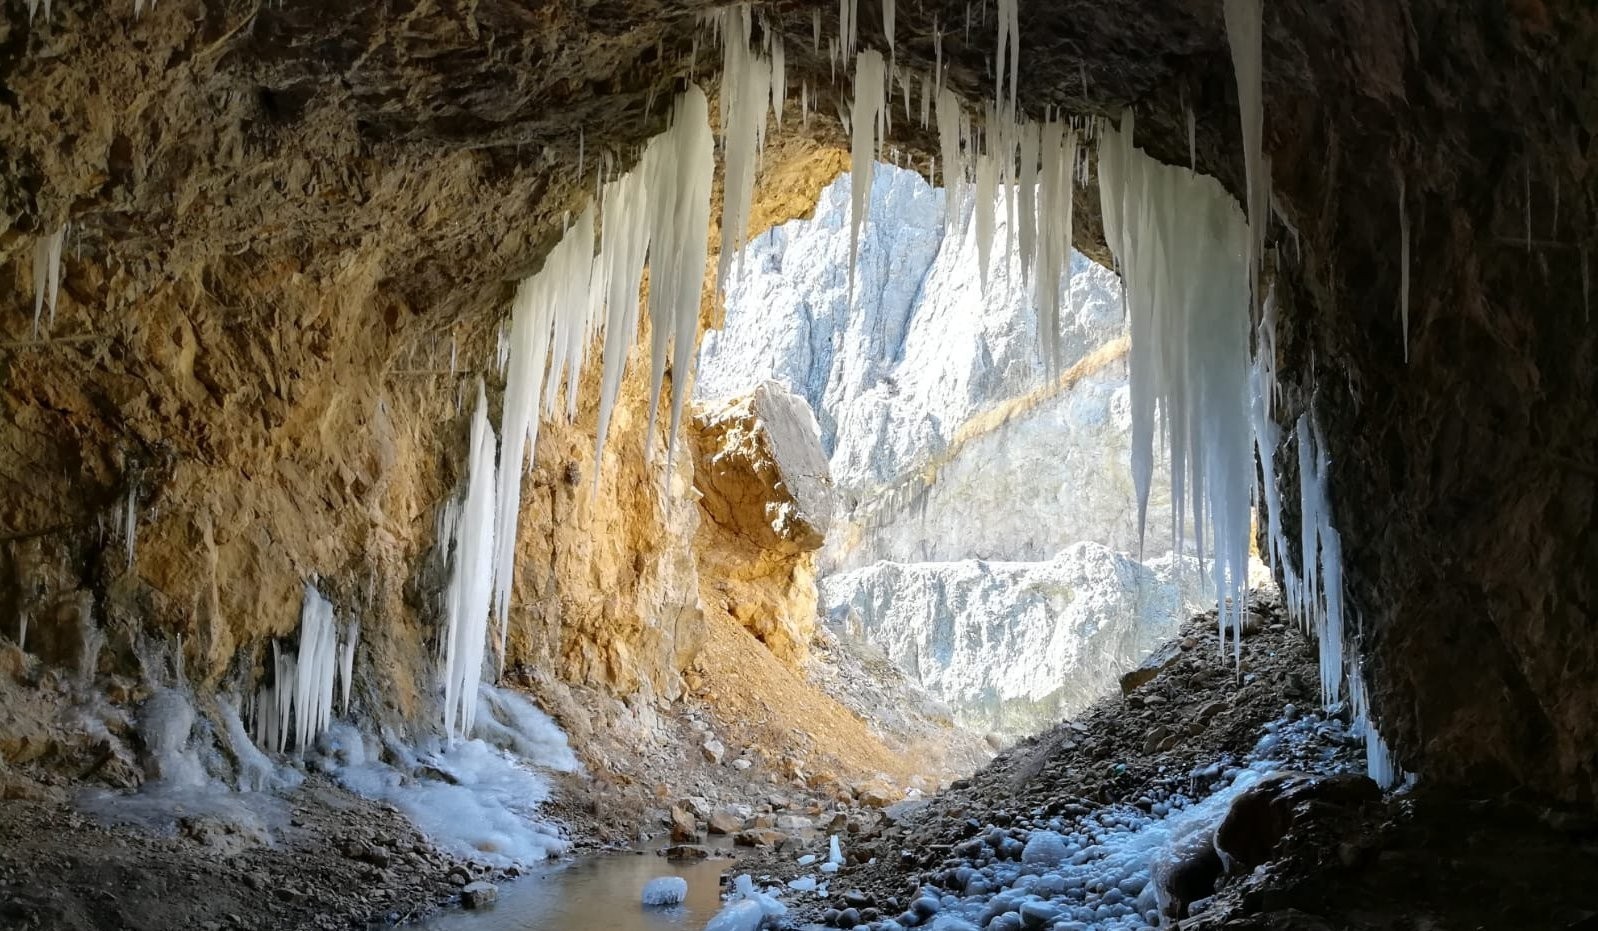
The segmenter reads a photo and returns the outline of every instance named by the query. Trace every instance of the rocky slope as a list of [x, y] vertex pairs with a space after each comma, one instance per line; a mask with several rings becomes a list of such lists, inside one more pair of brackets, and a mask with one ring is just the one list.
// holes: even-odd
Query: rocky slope
[[1172, 635], [1180, 621], [1214, 600], [1213, 590], [1190, 559], [1178, 572], [1170, 557], [1145, 566], [1100, 544], [1080, 542], [1063, 549], [1053, 560], [1033, 562], [880, 563], [823, 579], [822, 605], [832, 619], [870, 638], [937, 698], [951, 705], [958, 721], [969, 728], [1013, 737], [1033, 733], [1085, 707], [1114, 686], [1117, 678]]

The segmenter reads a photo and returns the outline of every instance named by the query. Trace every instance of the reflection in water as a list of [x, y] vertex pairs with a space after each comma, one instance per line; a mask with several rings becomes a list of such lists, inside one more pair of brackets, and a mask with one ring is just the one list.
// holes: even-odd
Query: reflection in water
[[[500, 887], [497, 904], [482, 911], [449, 911], [435, 916], [420, 926], [431, 931], [699, 931], [721, 907], [719, 877], [733, 868], [734, 861], [722, 859], [674, 863], [647, 850], [641, 855], [633, 851], [597, 855], [536, 869], [527, 876]], [[689, 883], [686, 901], [680, 906], [645, 908], [641, 903], [641, 890], [650, 879], [662, 876], [680, 876]]]

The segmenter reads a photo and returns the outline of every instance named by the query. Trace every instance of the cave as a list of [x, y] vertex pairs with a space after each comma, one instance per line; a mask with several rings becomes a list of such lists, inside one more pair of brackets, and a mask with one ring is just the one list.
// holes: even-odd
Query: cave
[[[662, 723], [666, 708], [713, 694], [751, 728], [777, 703], [806, 708], [862, 768], [910, 779], [910, 765], [788, 681], [804, 637], [777, 626], [751, 647], [733, 600], [804, 614], [819, 531], [796, 491], [769, 503], [774, 456], [734, 420], [705, 419], [688, 403], [699, 336], [722, 325], [721, 285], [734, 252], [765, 231], [811, 211], [826, 184], [891, 149], [903, 164], [947, 185], [951, 153], [966, 187], [1037, 183], [1055, 159], [1028, 250], [1074, 248], [1128, 278], [1133, 360], [1148, 366], [1147, 410], [1208, 412], [1255, 374], [1267, 416], [1194, 496], [1223, 570], [1219, 639], [1245, 650], [1238, 555], [1251, 543], [1269, 557], [1293, 624], [1318, 639], [1322, 700], [1355, 705], [1371, 776], [1389, 795], [1365, 808], [1470, 823], [1559, 878], [1589, 865], [1598, 776], [1598, 639], [1593, 633], [1598, 349], [1589, 314], [1596, 15], [1578, 5], [1126, 0], [1048, 4], [532, 4], [491, 0], [456, 7], [17, 0], [0, 19], [0, 253], [6, 271], [0, 507], [0, 778], [13, 825], [0, 920], [22, 927], [166, 927], [180, 920], [160, 903], [207, 897], [197, 859], [94, 859], [80, 840], [36, 856], [15, 839], [83, 821], [68, 799], [204, 774], [183, 748], [191, 729], [235, 746], [223, 763], [263, 786], [304, 776], [280, 758], [322, 732], [351, 767], [421, 720], [447, 742], [480, 721], [561, 765], [580, 748], [587, 773], [500, 786], [521, 804], [552, 791], [597, 823], [658, 802], [647, 770], [627, 770], [618, 755], [668, 743], [723, 765], [725, 741]], [[1379, 927], [1351, 889], [1457, 928], [1444, 881], [1407, 888], [1349, 872], [1416, 866], [1427, 832], [1394, 814], [1391, 856], [1300, 839], [1300, 864], [1343, 857], [1324, 883], [1235, 895], [1236, 927]], [[307, 927], [323, 904], [303, 887], [256, 888], [269, 855], [238, 822], [193, 814], [174, 830], [225, 854], [232, 874], [194, 914], [219, 927]], [[1500, 927], [1586, 927], [1598, 908], [1581, 884], [1483, 872], [1503, 894], [1482, 905]], [[1208, 289], [1189, 330], [1205, 341], [1148, 343], [1165, 306], [1198, 282]], [[349, 855], [348, 882], [387, 883], [406, 836]], [[801, 782], [848, 760], [811, 758], [739, 760]], [[486, 897], [471, 872], [410, 885], [413, 897]], [[681, 503], [715, 473], [726, 522]], [[342, 920], [403, 921], [408, 909], [355, 902]], [[319, 828], [334, 846], [366, 814], [349, 807]], [[1249, 423], [1234, 418], [1195, 436], [1195, 457]], [[305, 813], [275, 803], [260, 817], [307, 830]], [[1557, 886], [1532, 913], [1515, 903], [1538, 880]], [[948, 854], [951, 840], [930, 830], [908, 836]], [[1037, 768], [1064, 743], [1028, 742]], [[478, 665], [515, 689], [477, 689]], [[1081, 799], [1037, 799], [1058, 818]], [[367, 737], [341, 731], [353, 705]], [[738, 524], [751, 506], [782, 520]], [[937, 866], [906, 850], [905, 871]], [[1238, 688], [1253, 666], [1234, 653]], [[737, 455], [708, 456], [707, 436]]]

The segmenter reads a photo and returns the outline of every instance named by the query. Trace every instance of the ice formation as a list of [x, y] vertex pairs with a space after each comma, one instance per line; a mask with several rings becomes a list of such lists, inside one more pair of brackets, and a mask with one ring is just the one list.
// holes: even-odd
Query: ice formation
[[[587, 347], [602, 329], [605, 338], [595, 459], [601, 457], [630, 347], [637, 336], [640, 311], [638, 295], [647, 256], [651, 278], [648, 299], [651, 328], [650, 450], [669, 359], [673, 374], [668, 449], [674, 448], [696, 342], [701, 285], [706, 256], [713, 155], [706, 97], [693, 85], [677, 97], [669, 130], [651, 140], [631, 172], [603, 186], [597, 211], [601, 229], [596, 253], [594, 207], [585, 208], [550, 254], [541, 270], [518, 285], [502, 357], [507, 374], [497, 474], [493, 430], [488, 427], [482, 387], [471, 439], [468, 492], [460, 504], [445, 511], [456, 558], [445, 610], [450, 620], [445, 653], [446, 727], [470, 732], [490, 601], [498, 623], [498, 663], [504, 662], [523, 471], [531, 466], [541, 416], [555, 412], [563, 378], [567, 413], [573, 410]], [[731, 107], [729, 119], [748, 121], [754, 146], [746, 161], [749, 183], [771, 96], [771, 64], [748, 50], [748, 14], [735, 8], [717, 20], [730, 55], [741, 55], [747, 71], [764, 73], [722, 105]], [[728, 138], [748, 136], [743, 123], [729, 128]]]
[[125, 565], [131, 569], [133, 565], [136, 546], [137, 524], [137, 484], [132, 484], [129, 488], [124, 498], [123, 531], [123, 538], [125, 553]]
[[723, 286], [730, 268], [746, 238], [758, 158], [764, 139], [768, 102], [774, 105], [780, 92], [775, 86], [776, 59], [758, 54], [750, 45], [752, 22], [749, 6], [740, 4], [718, 11], [718, 30], [723, 46], [722, 92], [720, 98], [720, 116], [725, 174], [720, 249], [716, 282], [718, 293]]
[[786, 914], [787, 908], [778, 898], [757, 888], [748, 874], [738, 876], [734, 883], [734, 890], [729, 896], [723, 909], [714, 916], [706, 926], [705, 931], [755, 931], [769, 919], [777, 919]]
[[1133, 477], [1137, 486], [1140, 514], [1145, 512], [1153, 466], [1156, 414], [1170, 462], [1174, 540], [1184, 540], [1185, 505], [1191, 504], [1193, 538], [1201, 560], [1208, 540], [1223, 646], [1229, 629], [1235, 642], [1240, 638], [1244, 589], [1247, 577], [1252, 478], [1248, 381], [1250, 305], [1249, 227], [1233, 200], [1214, 179], [1156, 161], [1132, 146], [1132, 113], [1125, 112], [1120, 130], [1103, 126], [1099, 147], [1101, 201], [1106, 239], [1122, 270], [1131, 336], [1130, 367], [1133, 426]]
[[1262, 28], [1262, 0], [1225, 0], [1225, 23], [1237, 87], [1244, 152], [1248, 218], [1251, 234], [1248, 244], [1249, 281], [1251, 288], [1257, 287], [1269, 202], [1269, 179], [1263, 151]]
[[[46, 304], [50, 309], [49, 323], [53, 325], [55, 318], [61, 275], [62, 250], [67, 227], [63, 225], [54, 232], [37, 240], [34, 247], [33, 262], [33, 282], [35, 301], [33, 327], [34, 337], [38, 337], [41, 312]], [[46, 18], [49, 18], [49, 2], [45, 1]], [[30, 19], [33, 8], [30, 2]]]
[[1078, 150], [1077, 133], [1057, 120], [1048, 120], [1041, 127], [1040, 147], [1042, 163], [1038, 181], [1038, 214], [1039, 218], [1033, 279], [1045, 360], [1051, 372], [1061, 370], [1061, 296], [1069, 292], [1073, 234], [1073, 176]]
[[475, 719], [478, 693], [476, 685], [482, 673], [492, 592], [496, 512], [494, 477], [495, 437], [488, 421], [486, 391], [479, 379], [476, 405], [470, 429], [467, 483], [460, 504], [450, 510], [451, 570], [445, 593], [446, 628], [442, 643], [443, 724], [447, 735], [470, 733]]
[[342, 679], [346, 711], [351, 682], [357, 625], [352, 622], [345, 629], [345, 637], [340, 640], [332, 606], [312, 584], [306, 583], [302, 601], [297, 655], [285, 655], [276, 639], [272, 643], [271, 684], [261, 684], [254, 701], [254, 734], [257, 745], [281, 753], [289, 748], [292, 735], [294, 748], [301, 756], [332, 722], [335, 691]]
[[649, 880], [642, 889], [641, 898], [643, 906], [653, 907], [679, 905], [685, 901], [687, 893], [687, 880], [681, 877], [667, 876]]
[[851, 245], [849, 257], [849, 280], [851, 295], [855, 279], [860, 232], [870, 200], [870, 179], [884, 130], [884, 122], [887, 109], [884, 60], [879, 52], [867, 50], [857, 57], [854, 87], [854, 101], [850, 116], [851, 132], [851, 172], [855, 180], [851, 213]]
[[[1020, 0], [997, 0], [997, 33], [995, 74], [997, 83], [995, 100], [1001, 107], [1007, 103], [1009, 112], [1015, 112], [1018, 77], [1019, 43], [1018, 9]], [[1008, 97], [1006, 100], [1006, 70], [1008, 66]]]
[[1341, 538], [1332, 521], [1330, 494], [1330, 463], [1327, 445], [1310, 412], [1302, 413], [1292, 429], [1299, 476], [1300, 560], [1295, 571], [1284, 528], [1283, 493], [1274, 458], [1283, 437], [1275, 417], [1276, 385], [1275, 300], [1267, 291], [1256, 333], [1256, 349], [1251, 375], [1251, 418], [1255, 450], [1262, 468], [1259, 508], [1265, 524], [1266, 557], [1281, 579], [1284, 602], [1290, 614], [1317, 639], [1322, 703], [1333, 704], [1346, 694], [1355, 716], [1355, 732], [1366, 739], [1368, 775], [1385, 789], [1395, 787], [1403, 777], [1370, 714], [1358, 650], [1348, 648], [1342, 568]]
[[311, 741], [325, 729], [331, 721], [339, 655], [339, 649], [332, 605], [311, 586], [307, 584], [302, 604], [294, 702], [297, 749], [302, 755], [308, 748]]

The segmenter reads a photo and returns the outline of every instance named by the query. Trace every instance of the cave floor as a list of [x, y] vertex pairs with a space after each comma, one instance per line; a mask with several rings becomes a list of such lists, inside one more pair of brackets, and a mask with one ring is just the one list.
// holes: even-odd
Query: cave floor
[[458, 893], [462, 867], [428, 843], [403, 816], [386, 806], [351, 795], [322, 776], [311, 776], [301, 788], [283, 797], [283, 824], [274, 826], [270, 845], [240, 832], [237, 824], [204, 815], [179, 818], [170, 837], [123, 825], [108, 825], [82, 812], [61, 796], [0, 800], [0, 928], [69, 930], [117, 928], [125, 931], [242, 928], [349, 928], [416, 917]]
[[[1181, 632], [1181, 649], [1156, 677], [1124, 695], [1109, 696], [1075, 719], [1023, 741], [916, 812], [847, 841], [850, 863], [830, 882], [830, 897], [799, 902], [800, 922], [821, 922], [824, 912], [870, 900], [885, 918], [895, 916], [927, 884], [937, 885], [960, 863], [960, 846], [998, 826], [1015, 829], [1048, 817], [1078, 818], [1112, 805], [1148, 809], [1175, 792], [1199, 799], [1225, 768], [1246, 763], [1283, 721], [1319, 704], [1315, 647], [1269, 602], [1255, 604], [1264, 622], [1244, 640], [1240, 668], [1218, 654], [1213, 616], [1193, 619]], [[1359, 931], [1598, 930], [1598, 820], [1525, 800], [1462, 797], [1422, 783], [1374, 802], [1316, 801], [1301, 809], [1265, 864], [1247, 875], [1224, 881], [1212, 899], [1173, 926], [1189, 931], [1220, 929], [1355, 929]], [[1346, 739], [1300, 747], [1281, 742], [1270, 754], [1292, 770], [1363, 773], [1363, 743]], [[774, 857], [761, 866], [781, 880], [804, 874], [788, 858]]]

